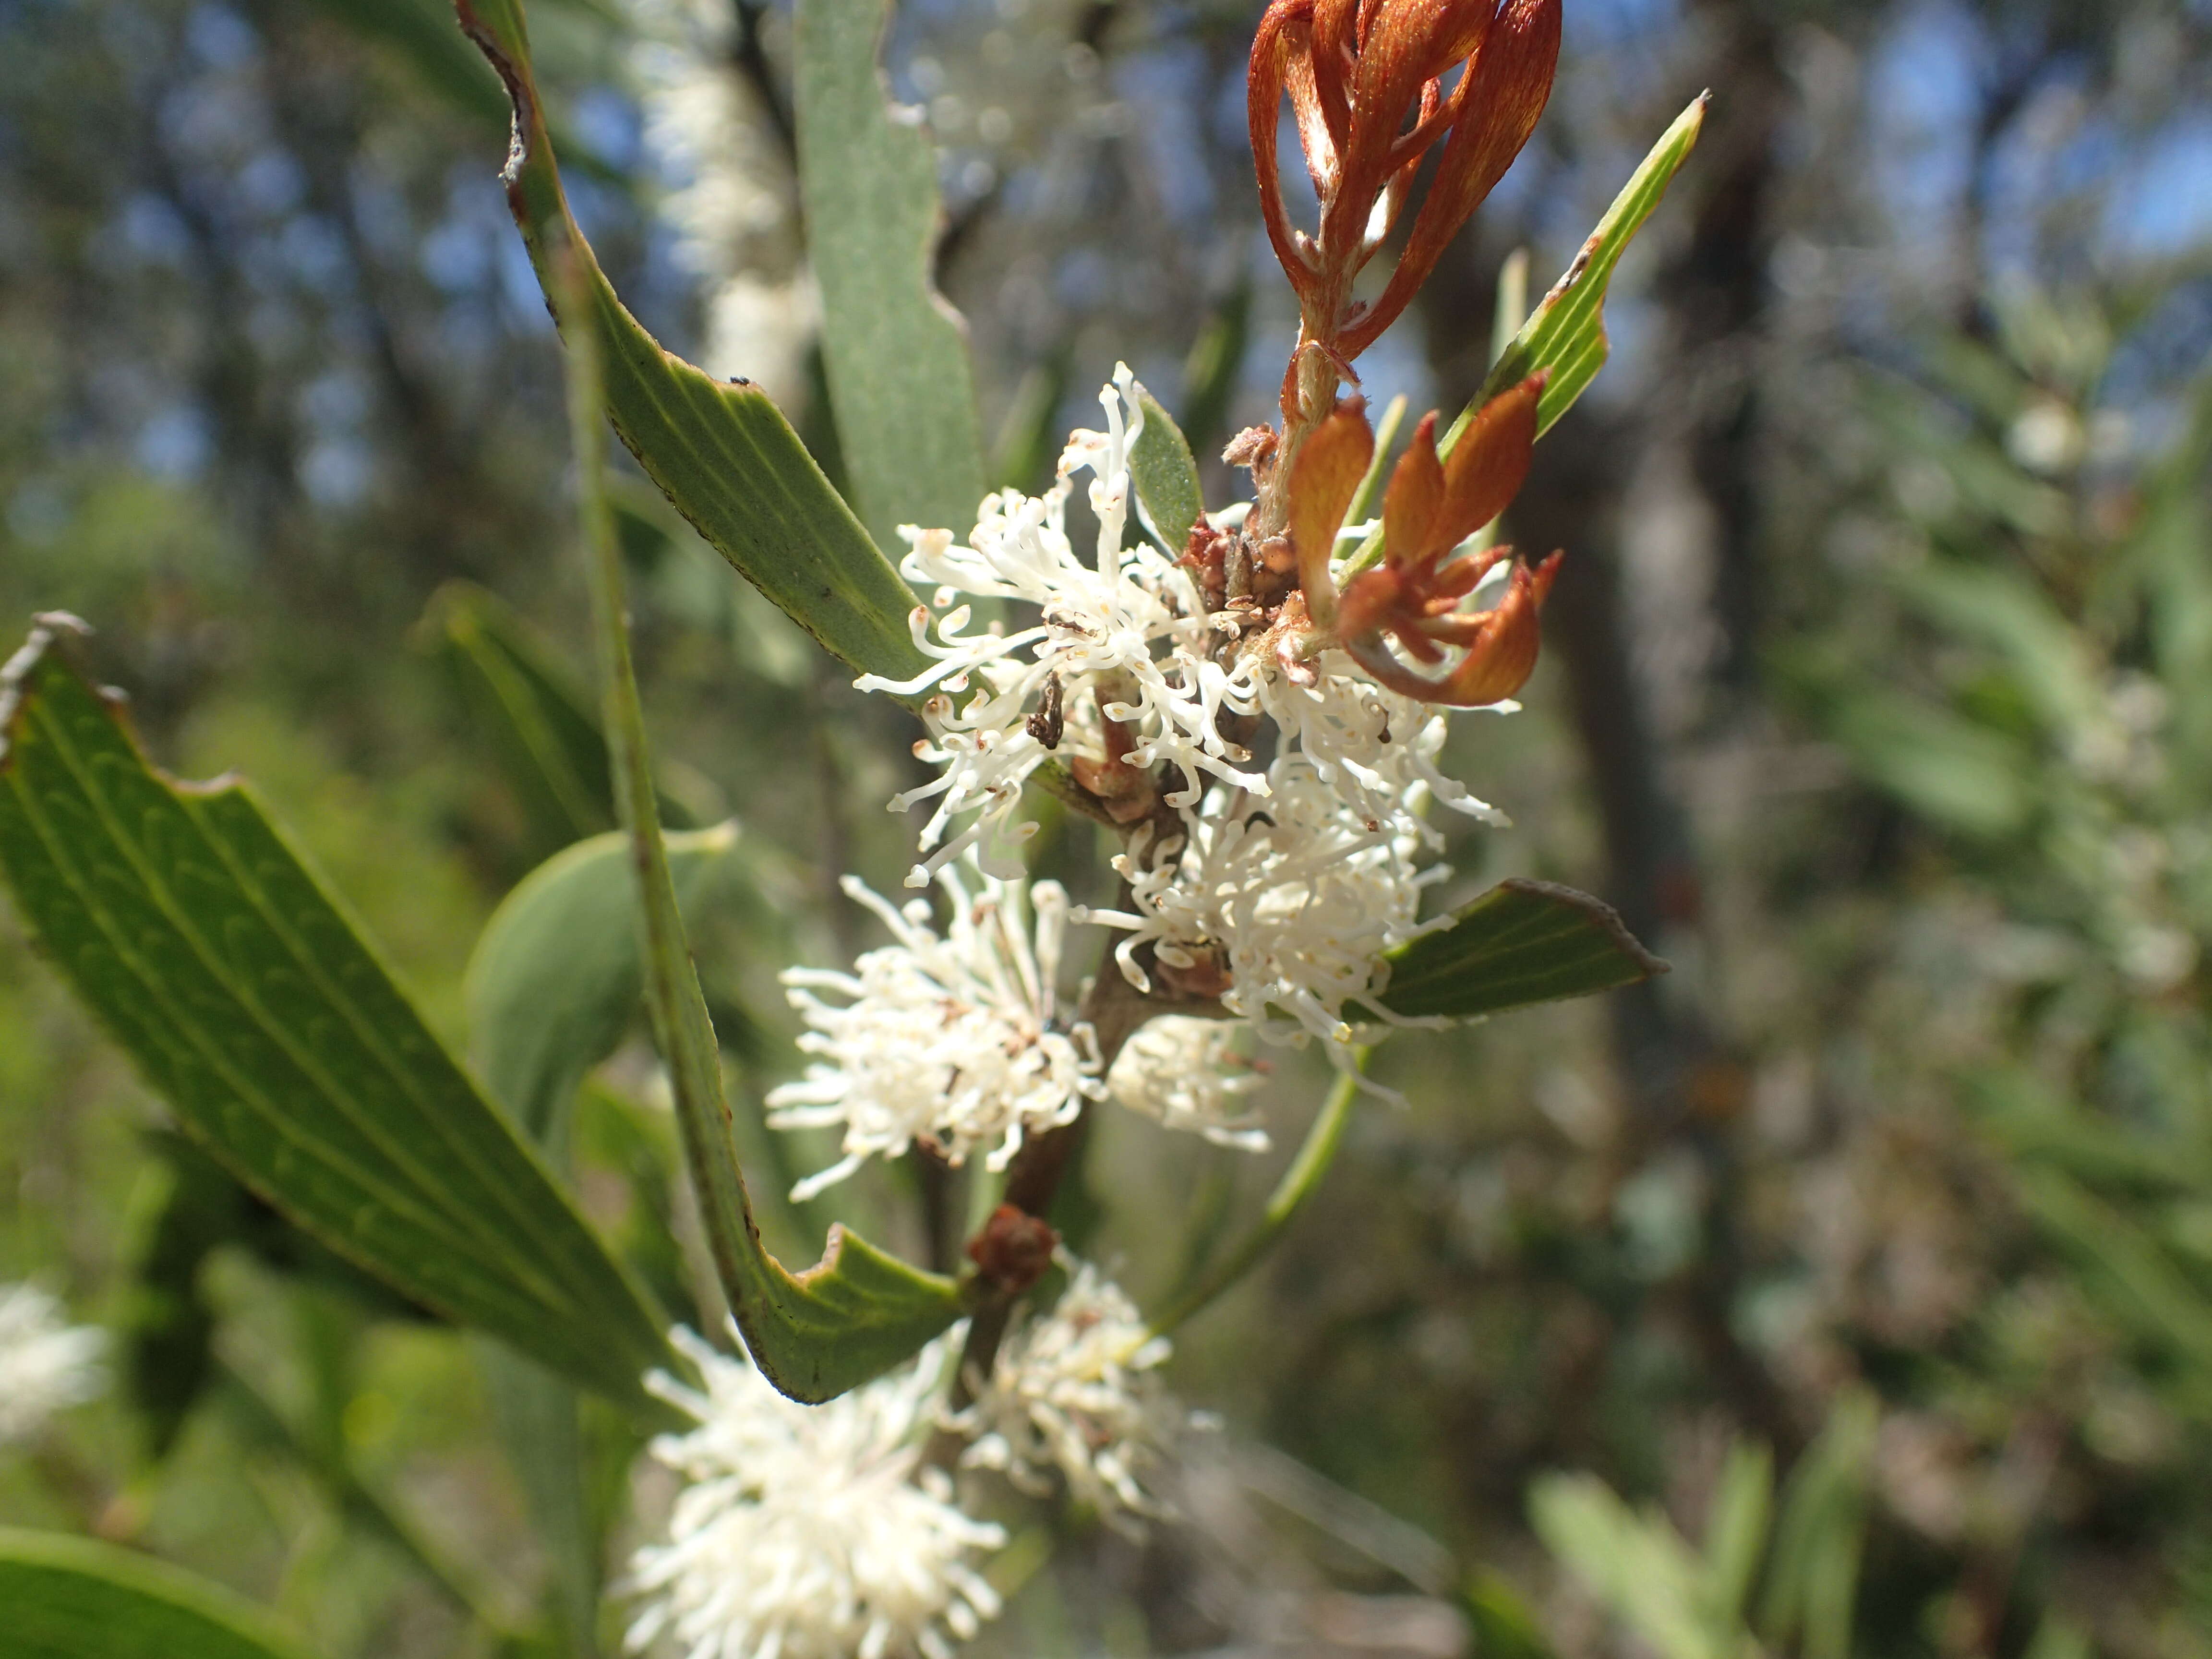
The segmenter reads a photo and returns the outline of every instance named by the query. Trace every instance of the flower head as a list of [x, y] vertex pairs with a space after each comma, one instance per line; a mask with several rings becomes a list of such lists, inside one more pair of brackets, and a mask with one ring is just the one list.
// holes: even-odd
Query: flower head
[[106, 1332], [96, 1327], [70, 1327], [60, 1301], [32, 1285], [20, 1284], [0, 1289], [0, 1446], [27, 1443], [58, 1412], [94, 1397], [104, 1389], [106, 1378], [98, 1363], [106, 1344]]
[[1072, 1497], [1120, 1524], [1163, 1511], [1160, 1498], [1146, 1484], [1187, 1416], [1173, 1402], [1158, 1372], [1172, 1352], [1166, 1339], [1152, 1334], [1125, 1293], [1088, 1263], [1076, 1265], [1072, 1280], [1051, 1310], [1015, 1329], [1000, 1350], [990, 1377], [953, 1425], [974, 1437], [960, 1460], [966, 1466], [1000, 1469], [1024, 1491], [1042, 1492], [1056, 1469]]
[[[915, 645], [935, 661], [921, 676], [898, 683], [867, 675], [857, 685], [906, 695], [932, 690], [923, 716], [930, 737], [915, 752], [944, 769], [937, 779], [891, 801], [895, 811], [934, 798], [938, 807], [921, 836], [923, 852], [938, 849], [908, 878], [916, 886], [970, 845], [982, 842], [987, 869], [1011, 873], [1002, 849], [1024, 781], [1057, 750], [1084, 775], [1126, 779], [1168, 763], [1181, 774], [1169, 800], [1195, 802], [1203, 775], [1261, 787], [1247, 754], [1222, 732], [1221, 713], [1249, 714], [1251, 684], [1212, 659], [1218, 638], [1191, 573], [1146, 539], [1123, 546], [1131, 490], [1127, 457], [1143, 428], [1139, 389], [1123, 366], [1101, 396], [1107, 429], [1072, 434], [1054, 488], [1037, 499], [1006, 490], [987, 497], [965, 546], [943, 531], [907, 529], [911, 547], [900, 568], [912, 581], [933, 586], [937, 616], [919, 606], [911, 620]], [[1066, 531], [1065, 508], [1076, 471], [1088, 469], [1098, 534], [1089, 562], [1078, 555]], [[1007, 631], [971, 631], [972, 611], [958, 597], [1009, 601], [1034, 611], [1036, 619]], [[1156, 804], [1149, 792], [1131, 818]], [[955, 819], [977, 815], [956, 834]]]
[[1266, 1076], [1237, 1048], [1239, 1028], [1229, 1022], [1168, 1014], [1153, 1019], [1128, 1039], [1108, 1074], [1111, 1097], [1126, 1107], [1155, 1119], [1170, 1129], [1197, 1133], [1212, 1142], [1249, 1151], [1265, 1151], [1271, 1143], [1258, 1113], [1245, 1103], [1246, 1097], [1262, 1085]]
[[839, 1163], [798, 1184], [793, 1195], [803, 1200], [851, 1174], [869, 1156], [896, 1157], [921, 1139], [957, 1165], [981, 1149], [992, 1170], [1003, 1169], [1030, 1134], [1074, 1121], [1085, 1100], [1103, 1096], [1103, 1065], [1088, 1024], [1063, 1025], [1055, 987], [1067, 914], [1066, 895], [1057, 884], [985, 879], [973, 896], [957, 866], [938, 873], [951, 912], [942, 936], [931, 927], [928, 903], [918, 898], [898, 910], [852, 877], [843, 890], [874, 912], [891, 932], [896, 943], [862, 954], [851, 974], [793, 968], [782, 975], [790, 1000], [811, 1028], [799, 1042], [818, 1059], [803, 1078], [769, 1092], [770, 1124], [779, 1128], [842, 1126], [843, 1157]]
[[966, 1638], [1000, 1608], [998, 1596], [974, 1570], [975, 1554], [1003, 1545], [1004, 1530], [960, 1510], [941, 1472], [920, 1467], [933, 1396], [942, 1377], [945, 1338], [902, 1369], [819, 1407], [789, 1401], [749, 1364], [720, 1353], [686, 1330], [672, 1336], [702, 1375], [704, 1393], [656, 1373], [650, 1386], [697, 1421], [692, 1431], [655, 1439], [651, 1455], [686, 1480], [671, 1516], [668, 1541], [635, 1553], [627, 1588], [647, 1601], [627, 1635], [633, 1650], [672, 1631], [687, 1659], [884, 1659], [914, 1654], [948, 1659], [951, 1637]]
[[1416, 783], [1406, 801], [1384, 814], [1371, 814], [1321, 775], [1311, 757], [1295, 750], [1273, 763], [1265, 800], [1215, 792], [1180, 835], [1156, 842], [1141, 835], [1114, 865], [1131, 887], [1132, 910], [1082, 912], [1079, 917], [1127, 930], [1115, 955], [1123, 974], [1141, 990], [1152, 981], [1137, 953], [1148, 945], [1158, 973], [1185, 994], [1215, 995], [1267, 1042], [1301, 1044], [1314, 1036], [1326, 1039], [1332, 1060], [1348, 1065], [1352, 1019], [1397, 1019], [1373, 1002], [1383, 951], [1449, 921], [1417, 920], [1421, 889], [1446, 873], [1444, 866], [1416, 867], [1425, 830], [1413, 809], [1425, 790]]

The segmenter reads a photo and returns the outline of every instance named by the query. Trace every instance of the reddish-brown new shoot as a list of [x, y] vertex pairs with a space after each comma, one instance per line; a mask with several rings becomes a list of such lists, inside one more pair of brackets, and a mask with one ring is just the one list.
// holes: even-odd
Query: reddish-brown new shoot
[[[1496, 397], [1480, 411], [1447, 458], [1438, 456], [1433, 413], [1424, 417], [1392, 475], [1384, 501], [1385, 559], [1354, 579], [1340, 599], [1335, 630], [1341, 645], [1380, 683], [1420, 700], [1463, 707], [1484, 706], [1513, 696], [1534, 671], [1540, 644], [1539, 613], [1561, 561], [1557, 552], [1534, 567], [1516, 561], [1502, 600], [1488, 611], [1462, 612], [1458, 605], [1511, 550], [1499, 547], [1453, 560], [1451, 551], [1502, 513], [1517, 492], [1528, 468], [1544, 377], [1538, 374]], [[1407, 666], [1391, 648], [1391, 642], [1417, 663], [1434, 668], [1455, 649], [1465, 653], [1442, 675], [1431, 678]]]

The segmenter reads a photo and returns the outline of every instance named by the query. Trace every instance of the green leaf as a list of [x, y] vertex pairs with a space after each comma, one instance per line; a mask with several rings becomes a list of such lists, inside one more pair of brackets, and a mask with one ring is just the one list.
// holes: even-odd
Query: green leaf
[[1554, 1659], [1554, 1653], [1522, 1596], [1495, 1569], [1480, 1569], [1463, 1593], [1463, 1604], [1475, 1638], [1474, 1653], [1480, 1659]]
[[[613, 1052], [641, 1002], [643, 982], [636, 927], [637, 888], [627, 836], [611, 832], [576, 844], [538, 868], [506, 897], [488, 923], [471, 957], [465, 987], [471, 1045], [488, 1086], [539, 1146], [565, 1146], [561, 1126], [584, 1074]], [[739, 841], [734, 823], [666, 838], [679, 901], [690, 902], [726, 866]]]
[[1871, 1390], [1856, 1386], [1839, 1393], [1820, 1436], [1799, 1459], [1785, 1486], [1760, 1606], [1759, 1632], [1783, 1649], [1793, 1646], [1808, 1659], [1850, 1659], [1854, 1608], [1864, 1531], [1867, 1478], [1880, 1421], [1880, 1403]]
[[1744, 1646], [1732, 1621], [1714, 1618], [1706, 1603], [1704, 1565], [1662, 1515], [1634, 1512], [1601, 1481], [1589, 1475], [1550, 1475], [1533, 1482], [1528, 1508], [1534, 1528], [1548, 1550], [1584, 1583], [1607, 1609], [1667, 1659], [1741, 1659]]
[[13, 1659], [306, 1659], [306, 1652], [267, 1612], [221, 1586], [146, 1555], [92, 1540], [58, 1534], [0, 1528], [0, 1647]]
[[[613, 1052], [641, 1006], [643, 979], [635, 922], [637, 887], [627, 836], [611, 832], [568, 848], [526, 878], [494, 913], [471, 957], [465, 987], [472, 1048], [493, 1095], [551, 1159], [566, 1164], [576, 1091], [590, 1069]], [[574, 1391], [541, 1369], [492, 1347], [481, 1355], [486, 1390], [542, 1541], [556, 1568], [548, 1575], [555, 1609], [576, 1654], [592, 1651], [601, 1542], [588, 1512], [578, 1403]], [[730, 823], [671, 837], [670, 854], [680, 894], [690, 903], [727, 865], [739, 836]]]
[[2012, 570], [1968, 565], [1954, 560], [1933, 559], [1898, 573], [1892, 580], [1903, 598], [1925, 618], [1958, 637], [1977, 641], [1999, 652], [2012, 669], [2020, 689], [2047, 727], [2063, 735], [2075, 730], [2099, 713], [2105, 696], [2075, 628], [2027, 578]]
[[1201, 484], [1195, 461], [1181, 428], [1158, 400], [1138, 382], [1133, 385], [1145, 422], [1128, 459], [1141, 515], [1165, 549], [1179, 556], [1203, 511]]
[[422, 629], [449, 670], [456, 688], [489, 739], [532, 825], [532, 839], [541, 856], [613, 826], [605, 743], [586, 697], [580, 694], [541, 640], [498, 597], [470, 583], [454, 581], [434, 593]]
[[1425, 935], [1386, 955], [1390, 977], [1377, 1001], [1399, 1015], [1469, 1017], [1620, 988], [1667, 972], [1668, 967], [1632, 937], [1613, 909], [1594, 897], [1563, 885], [1516, 878], [1504, 881], [1462, 908], [1451, 928]]
[[1565, 273], [1560, 276], [1495, 363], [1482, 387], [1438, 447], [1446, 453], [1488, 399], [1539, 371], [1550, 371], [1538, 410], [1539, 435], [1565, 414], [1597, 374], [1610, 353], [1602, 309], [1613, 274], [1626, 246], [1656, 209], [1670, 182], [1698, 140], [1711, 94], [1698, 97], [1680, 115], [1633, 173]]
[[[787, 1395], [811, 1403], [832, 1399], [905, 1360], [967, 1310], [955, 1281], [920, 1271], [833, 1225], [820, 1263], [794, 1275], [763, 1245], [736, 1152], [717, 1043], [686, 939], [666, 845], [656, 817], [649, 749], [628, 636], [623, 571], [605, 489], [596, 355], [586, 340], [569, 354], [569, 391], [596, 628], [606, 682], [607, 726], [614, 756], [616, 791], [641, 887], [641, 927], [648, 1008], [669, 1070], [685, 1156], [719, 1278], [748, 1350], [763, 1375]], [[581, 270], [575, 283], [559, 286], [564, 302], [584, 289]]]
[[2021, 829], [2036, 805], [2029, 757], [2021, 744], [1949, 710], [1899, 691], [1866, 690], [1841, 700], [1827, 714], [1829, 730], [1862, 775], [1912, 811], [1946, 827], [1976, 836], [2000, 837]]
[[881, 549], [896, 555], [900, 524], [946, 528], [964, 538], [987, 486], [980, 421], [963, 325], [933, 289], [931, 264], [942, 216], [936, 153], [925, 131], [903, 112], [895, 119], [877, 64], [887, 0], [799, 0], [793, 22], [795, 117], [808, 259], [822, 295], [823, 357], [846, 472], [860, 514]]
[[2212, 1301], [2208, 1301], [2154, 1237], [2122, 1212], [2065, 1176], [2046, 1167], [2021, 1170], [2015, 1180], [2023, 1206], [2042, 1231], [2086, 1271], [2087, 1285], [2102, 1310], [2140, 1339], [2158, 1347], [2201, 1376], [2212, 1366]]
[[580, 1383], [657, 1415], [641, 1378], [670, 1357], [658, 1319], [537, 1158], [434, 1036], [379, 960], [242, 784], [178, 785], [150, 767], [114, 705], [80, 677], [60, 640], [82, 624], [49, 617], [8, 669], [0, 705], [0, 866], [44, 950], [191, 1129], [228, 1169], [309, 1233], [420, 1304], [503, 1339]]
[[[1482, 407], [1492, 398], [1540, 370], [1549, 374], [1537, 409], [1540, 436], [1562, 416], [1596, 376], [1610, 353], [1602, 309], [1614, 270], [1632, 240], [1656, 209], [1674, 174], [1697, 142], [1711, 94], [1705, 93], [1684, 110], [1632, 176], [1576, 257], [1500, 354], [1476, 395], [1438, 441], [1439, 454], [1448, 455]], [[1346, 562], [1346, 577], [1377, 562], [1385, 548], [1380, 526]]]
[[[588, 315], [600, 354], [605, 405], [623, 440], [655, 483], [701, 534], [769, 598], [854, 672], [908, 680], [928, 665], [907, 629], [916, 600], [769, 398], [749, 382], [722, 383], [664, 350], [621, 304], [569, 215], [533, 77], [520, 0], [457, 0], [461, 24], [500, 72], [514, 108], [514, 139], [502, 180], [540, 281], [557, 313]], [[580, 308], [560, 306], [555, 262], [573, 253], [586, 293]]]
[[1705, 1524], [1705, 1603], [1714, 1619], [1735, 1625], [1743, 1619], [1751, 1585], [1765, 1547], [1773, 1489], [1772, 1458], [1767, 1448], [1739, 1441], [1731, 1446]]
[[[521, 1634], [497, 1605], [492, 1590], [444, 1553], [424, 1531], [402, 1515], [362, 1477], [345, 1447], [343, 1433], [321, 1435], [307, 1431], [276, 1408], [246, 1377], [221, 1360], [215, 1362], [219, 1399], [232, 1437], [245, 1447], [284, 1459], [318, 1482], [348, 1522], [400, 1554], [461, 1613], [493, 1636], [513, 1640]], [[508, 1357], [518, 1367], [527, 1363]]]

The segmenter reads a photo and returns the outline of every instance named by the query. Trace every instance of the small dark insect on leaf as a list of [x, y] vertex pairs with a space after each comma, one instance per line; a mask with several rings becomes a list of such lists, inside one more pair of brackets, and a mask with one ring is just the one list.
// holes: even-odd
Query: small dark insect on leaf
[[1056, 672], [1048, 675], [1041, 696], [1040, 707], [1027, 717], [1026, 730], [1047, 750], [1055, 750], [1062, 738], [1065, 726], [1062, 684]]

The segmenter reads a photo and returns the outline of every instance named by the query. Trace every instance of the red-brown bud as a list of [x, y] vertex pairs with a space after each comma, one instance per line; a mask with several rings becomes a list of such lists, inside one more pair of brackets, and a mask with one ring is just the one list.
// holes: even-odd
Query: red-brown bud
[[1049, 1267], [1059, 1242], [1057, 1232], [1042, 1218], [1027, 1213], [1012, 1204], [1000, 1204], [966, 1248], [982, 1278], [1004, 1292], [1017, 1296], [1036, 1284]]

